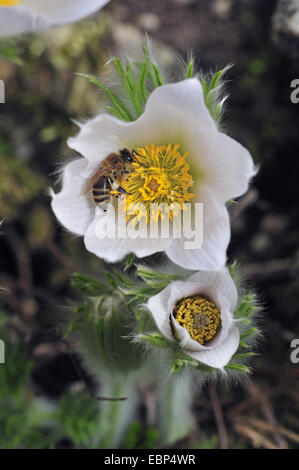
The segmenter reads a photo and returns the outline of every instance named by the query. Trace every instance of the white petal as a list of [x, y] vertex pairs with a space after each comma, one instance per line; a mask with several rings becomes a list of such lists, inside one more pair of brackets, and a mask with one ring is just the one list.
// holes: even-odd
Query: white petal
[[101, 114], [82, 125], [79, 133], [74, 137], [68, 139], [68, 146], [79, 153], [90, 161], [100, 163], [109, 153], [117, 151], [125, 147], [126, 136], [128, 132], [128, 129], [132, 127], [132, 123], [126, 123], [114, 117], [107, 114]]
[[35, 13], [43, 17], [52, 25], [56, 25], [69, 23], [77, 21], [84, 17], [94, 13], [108, 3], [109, 0], [22, 0], [22, 4]]
[[190, 130], [203, 130], [216, 131], [216, 126], [204, 103], [202, 87], [198, 79], [189, 79], [175, 84], [169, 84], [156, 88], [149, 97], [143, 115], [134, 122], [127, 123], [106, 114], [100, 115], [82, 125], [79, 134], [68, 141], [69, 146], [91, 161], [100, 161], [111, 152], [117, 151], [125, 147], [135, 149], [153, 143], [157, 145], [172, 143], [181, 143], [183, 149], [188, 150]]
[[83, 194], [86, 182], [86, 178], [82, 177], [83, 172], [85, 171], [88, 163], [86, 159], [77, 159], [66, 165], [63, 173], [62, 190], [56, 194], [52, 193], [52, 208], [59, 221], [69, 230], [79, 235], [84, 235], [94, 216], [95, 207], [87, 196]]
[[28, 31], [32, 31], [46, 29], [49, 25], [46, 20], [35, 13], [22, 6], [17, 6], [13, 7], [0, 7], [0, 37], [4, 37], [17, 35]]
[[191, 282], [197, 282], [205, 285], [210, 287], [214, 291], [218, 292], [230, 302], [230, 309], [233, 313], [237, 304], [238, 295], [236, 286], [230, 275], [229, 271], [226, 267], [220, 271], [199, 271], [189, 277], [186, 281]]
[[156, 88], [150, 96], [147, 102], [144, 114], [136, 121], [136, 126], [141, 135], [141, 140], [148, 140], [144, 143], [166, 144], [171, 143], [181, 143], [188, 147], [189, 136], [190, 132], [196, 130], [197, 132], [204, 131], [216, 131], [216, 126], [204, 102], [203, 92], [201, 83], [197, 78], [189, 79], [173, 84], [169, 84]]
[[217, 270], [222, 269], [226, 262], [226, 252], [230, 239], [230, 226], [228, 213], [226, 207], [222, 204], [217, 203], [213, 195], [209, 194], [204, 202], [203, 211], [204, 215], [203, 222], [203, 243], [201, 248], [197, 249], [189, 249], [185, 248], [185, 244], [186, 240], [182, 239], [175, 239], [166, 253], [173, 262], [184, 268], [192, 270]]
[[240, 337], [238, 328], [234, 324], [228, 334], [226, 340], [221, 343], [214, 348], [210, 349], [203, 350], [196, 352], [188, 352], [186, 353], [199, 362], [214, 368], [221, 368], [228, 364], [231, 358], [238, 348], [239, 344], [239, 337]]
[[158, 328], [163, 335], [168, 339], [172, 341], [174, 340], [171, 330], [170, 325], [169, 319], [170, 313], [168, 310], [168, 303], [174, 289], [173, 284], [170, 284], [158, 294], [150, 298], [147, 305], [152, 314]]
[[[133, 253], [140, 258], [151, 255], [155, 253], [163, 251], [167, 249], [171, 242], [170, 240], [166, 239], [162, 240], [158, 239], [139, 238], [135, 239], [129, 238], [111, 238], [113, 237], [100, 238], [97, 234], [97, 224], [102, 224], [106, 223], [111, 229], [112, 225], [111, 219], [107, 219], [106, 213], [101, 216], [97, 214], [85, 234], [84, 242], [87, 249], [89, 251], [108, 262], [114, 263], [122, 260], [126, 256], [131, 253]], [[117, 221], [116, 219], [115, 232], [117, 235]]]
[[[250, 181], [256, 172], [254, 166], [252, 158], [249, 152], [239, 143], [225, 134], [219, 132], [215, 133], [207, 132], [197, 133], [190, 141], [192, 145], [199, 149], [198, 161], [204, 176], [198, 183], [199, 194], [204, 194], [205, 187], [212, 191], [218, 201], [225, 202], [229, 200], [240, 196], [246, 192]], [[194, 168], [195, 163], [193, 158], [192, 164]], [[190, 155], [194, 155], [193, 151]]]

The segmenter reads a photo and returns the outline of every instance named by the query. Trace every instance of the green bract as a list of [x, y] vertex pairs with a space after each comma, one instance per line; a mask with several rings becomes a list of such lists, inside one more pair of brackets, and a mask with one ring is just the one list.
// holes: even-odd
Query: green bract
[[[143, 113], [145, 105], [150, 94], [154, 89], [164, 84], [163, 74], [155, 61], [150, 55], [148, 47], [144, 45], [143, 52], [143, 60], [129, 62], [125, 65], [118, 57], [109, 62], [112, 63], [117, 76], [117, 86], [113, 87], [106, 84], [97, 77], [86, 74], [78, 74], [87, 79], [93, 84], [97, 86], [107, 97], [111, 104], [107, 109], [111, 114], [124, 121], [129, 122], [136, 120]], [[223, 84], [223, 76], [229, 67], [226, 67], [207, 78], [202, 77], [201, 83], [203, 87], [205, 103], [215, 121], [219, 121], [221, 117], [225, 97], [221, 99], [221, 95]], [[186, 65], [183, 78], [191, 78], [196, 75], [194, 68], [194, 60], [191, 58]]]

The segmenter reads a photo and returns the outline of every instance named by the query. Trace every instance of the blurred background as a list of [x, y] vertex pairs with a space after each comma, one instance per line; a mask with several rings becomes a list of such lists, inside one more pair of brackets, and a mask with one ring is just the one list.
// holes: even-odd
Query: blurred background
[[[158, 58], [171, 77], [180, 57], [186, 60], [192, 50], [199, 68], [206, 72], [234, 64], [227, 74], [228, 101], [224, 124], [226, 132], [250, 150], [260, 169], [250, 190], [231, 211], [233, 233], [229, 253], [230, 261], [238, 260], [251, 285], [257, 290], [265, 310], [261, 325], [265, 336], [252, 363], [254, 373], [251, 381], [237, 387], [218, 384], [207, 387], [196, 396], [194, 411], [199, 430], [173, 447], [224, 448], [274, 448], [299, 447], [299, 365], [291, 362], [291, 341], [299, 336], [299, 198], [298, 175], [299, 165], [298, 144], [299, 106], [290, 101], [291, 81], [299, 76], [299, 23], [292, 20], [295, 11], [291, 1], [227, 0], [145, 0], [141, 2], [113, 0], [102, 12], [79, 23], [2, 44], [14, 56], [16, 47], [22, 64], [0, 59], [0, 78], [6, 83], [6, 103], [0, 105], [0, 216], [2, 220], [0, 244], [0, 280], [1, 292], [0, 337], [6, 341], [6, 366], [0, 365], [0, 448], [34, 447], [88, 447], [96, 407], [87, 390], [75, 354], [61, 338], [57, 327], [66, 307], [66, 299], [74, 296], [70, 283], [70, 273], [81, 270], [95, 276], [99, 271], [99, 260], [85, 251], [82, 240], [72, 237], [58, 225], [51, 211], [48, 188], [55, 185], [57, 168], [72, 156], [65, 140], [78, 131], [71, 120], [91, 117], [99, 110], [103, 99], [99, 91], [76, 73], [105, 74], [104, 64], [111, 57], [137, 51], [147, 31], [159, 53]], [[127, 431], [122, 447], [159, 447], [159, 440], [151, 419], [151, 397], [144, 391], [145, 398], [139, 416]], [[55, 410], [55, 425], [44, 424], [42, 416]]]

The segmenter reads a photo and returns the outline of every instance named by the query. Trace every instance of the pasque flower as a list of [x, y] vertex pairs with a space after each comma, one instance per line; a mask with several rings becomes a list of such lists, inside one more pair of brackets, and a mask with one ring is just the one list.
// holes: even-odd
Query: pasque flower
[[[177, 83], [159, 86], [149, 95], [143, 114], [133, 122], [126, 122], [108, 114], [101, 114], [82, 125], [77, 136], [69, 139], [68, 146], [84, 157], [67, 164], [63, 172], [62, 191], [53, 195], [52, 207], [60, 222], [70, 231], [83, 236], [86, 248], [93, 253], [109, 262], [121, 261], [128, 253], [134, 253], [140, 258], [163, 250], [173, 262], [185, 268], [210, 270], [221, 269], [226, 261], [226, 252], [230, 237], [229, 215], [224, 203], [243, 194], [247, 190], [249, 182], [254, 173], [254, 166], [251, 156], [245, 148], [227, 135], [219, 131], [215, 122], [205, 104], [201, 82], [196, 78], [189, 78]], [[96, 231], [97, 224], [110, 224], [109, 213], [98, 211], [91, 195], [84, 192], [86, 183], [99, 167], [101, 163], [110, 152], [117, 152], [125, 148], [131, 150], [135, 149], [138, 155], [123, 186], [127, 193], [127, 203], [143, 203], [146, 218], [151, 203], [177, 204], [182, 207], [187, 203], [203, 203], [203, 245], [196, 249], [186, 249], [184, 237], [152, 238], [98, 238]], [[176, 218], [175, 213], [170, 213], [171, 222]]]
[[223, 368], [229, 361], [238, 348], [239, 344], [239, 331], [234, 320], [233, 315], [237, 305], [237, 289], [226, 267], [225, 268], [220, 271], [202, 271], [194, 274], [184, 281], [172, 281], [163, 291], [148, 300], [148, 307], [162, 335], [172, 342], [176, 341], [181, 348], [186, 354], [199, 362], [214, 368]]
[[109, 0], [0, 0], [0, 37], [11, 36], [31, 31], [43, 30], [52, 26], [70, 23], [77, 21], [95, 12], [107, 4]]

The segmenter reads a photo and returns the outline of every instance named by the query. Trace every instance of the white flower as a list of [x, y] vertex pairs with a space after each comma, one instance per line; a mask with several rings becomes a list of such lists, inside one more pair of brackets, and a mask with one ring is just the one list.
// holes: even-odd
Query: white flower
[[75, 22], [95, 12], [107, 4], [109, 0], [0, 0], [0, 37], [11, 36], [31, 31], [36, 31], [46, 29], [52, 26], [60, 25]]
[[222, 368], [229, 362], [239, 345], [239, 332], [234, 322], [233, 315], [237, 302], [237, 289], [228, 271], [226, 267], [220, 271], [207, 271], [197, 272], [184, 281], [173, 281], [163, 290], [148, 301], [148, 307], [151, 312], [159, 330], [170, 341], [178, 341], [186, 354], [199, 362], [214, 368]]
[[[52, 207], [59, 221], [69, 230], [84, 237], [85, 246], [91, 252], [109, 262], [117, 262], [130, 253], [135, 253], [137, 257], [143, 257], [158, 252], [165, 251], [169, 258], [178, 265], [193, 270], [203, 269], [208, 270], [220, 269], [225, 265], [227, 248], [230, 238], [230, 227], [228, 214], [225, 204], [228, 200], [235, 198], [247, 191], [250, 178], [255, 174], [252, 158], [245, 148], [227, 135], [218, 131], [215, 123], [205, 105], [201, 83], [196, 77], [173, 84], [164, 85], [155, 89], [148, 99], [144, 112], [136, 121], [128, 123], [106, 114], [101, 114], [82, 125], [79, 134], [68, 141], [69, 147], [79, 153], [84, 157], [70, 163], [64, 168], [62, 192], [53, 195]], [[98, 211], [90, 195], [83, 194], [86, 182], [95, 172], [105, 157], [111, 152], [117, 152], [123, 148], [136, 149], [142, 157], [142, 164], [131, 173], [129, 182], [126, 187], [129, 199], [145, 203], [158, 201], [191, 202], [203, 202], [203, 245], [197, 249], [185, 249], [185, 238], [109, 238], [99, 239], [96, 233], [96, 227], [100, 224], [109, 224], [109, 214]], [[171, 158], [165, 159], [167, 153]]]

